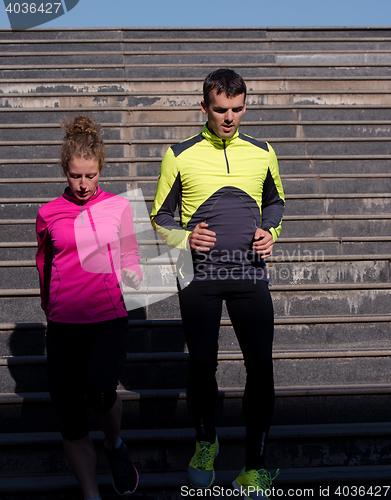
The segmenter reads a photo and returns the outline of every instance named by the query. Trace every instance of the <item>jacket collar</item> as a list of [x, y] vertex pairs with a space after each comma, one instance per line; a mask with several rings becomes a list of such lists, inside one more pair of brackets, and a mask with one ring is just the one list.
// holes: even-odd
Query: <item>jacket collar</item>
[[84, 205], [91, 202], [92, 201], [94, 201], [103, 193], [98, 184], [96, 193], [90, 198], [85, 202], [79, 200], [75, 197], [72, 194], [69, 186], [66, 187], [62, 196], [68, 201], [72, 202], [76, 205]]
[[217, 135], [210, 129], [208, 127], [208, 123], [205, 123], [203, 129], [202, 134], [204, 138], [210, 142], [216, 147], [223, 148], [225, 143], [226, 148], [233, 140], [235, 140], [239, 135], [239, 130], [236, 130], [235, 134], [230, 138], [224, 139], [221, 138]]

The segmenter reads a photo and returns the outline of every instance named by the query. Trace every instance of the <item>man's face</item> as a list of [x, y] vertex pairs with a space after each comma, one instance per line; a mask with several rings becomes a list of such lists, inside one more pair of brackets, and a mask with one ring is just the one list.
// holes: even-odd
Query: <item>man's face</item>
[[241, 94], [234, 97], [228, 97], [223, 93], [216, 95], [216, 89], [213, 89], [209, 95], [210, 104], [207, 106], [204, 100], [201, 103], [201, 108], [203, 113], [208, 116], [208, 127], [222, 139], [229, 139], [234, 135], [239, 126], [246, 109], [244, 94]]
[[78, 158], [73, 158], [69, 161], [67, 175], [68, 184], [74, 196], [80, 201], [87, 201], [93, 196], [97, 188], [100, 174], [98, 161], [94, 158], [90, 159]]

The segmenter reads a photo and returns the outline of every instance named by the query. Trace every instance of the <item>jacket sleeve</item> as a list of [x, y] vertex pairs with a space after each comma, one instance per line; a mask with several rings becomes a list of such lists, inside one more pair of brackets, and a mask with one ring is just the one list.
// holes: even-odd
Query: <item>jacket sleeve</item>
[[186, 231], [175, 219], [175, 212], [178, 206], [180, 216], [180, 209], [182, 189], [180, 174], [175, 156], [170, 147], [165, 154], [162, 162], [152, 210], [150, 217], [152, 225], [164, 242], [168, 245], [175, 248], [184, 249], [188, 247], [188, 237], [192, 231]]
[[48, 313], [47, 309], [48, 307], [51, 275], [52, 261], [53, 257], [51, 240], [49, 231], [45, 221], [38, 211], [36, 222], [36, 231], [38, 243], [38, 248], [36, 256], [36, 264], [39, 275], [41, 306], [47, 316]]
[[262, 221], [261, 225], [262, 229], [269, 230], [272, 235], [274, 241], [276, 241], [281, 231], [281, 224], [285, 208], [285, 201], [282, 183], [280, 178], [277, 157], [272, 147], [268, 144], [270, 155], [270, 160], [267, 175], [263, 186], [262, 201]]
[[134, 232], [133, 215], [131, 208], [130, 203], [127, 203], [124, 208], [121, 215], [120, 231], [121, 253], [121, 269], [127, 269], [136, 271], [141, 281], [143, 278], [139, 263], [140, 257], [138, 243]]

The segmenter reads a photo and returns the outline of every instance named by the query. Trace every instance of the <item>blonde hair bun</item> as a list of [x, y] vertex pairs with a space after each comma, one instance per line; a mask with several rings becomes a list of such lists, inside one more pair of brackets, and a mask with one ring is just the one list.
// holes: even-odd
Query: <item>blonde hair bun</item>
[[71, 119], [63, 121], [61, 125], [65, 130], [65, 134], [61, 151], [61, 163], [65, 176], [68, 170], [68, 165], [72, 158], [97, 159], [99, 166], [99, 171], [102, 171], [105, 161], [105, 149], [103, 141], [101, 138], [102, 130], [100, 125], [96, 123], [87, 115], [79, 115]]

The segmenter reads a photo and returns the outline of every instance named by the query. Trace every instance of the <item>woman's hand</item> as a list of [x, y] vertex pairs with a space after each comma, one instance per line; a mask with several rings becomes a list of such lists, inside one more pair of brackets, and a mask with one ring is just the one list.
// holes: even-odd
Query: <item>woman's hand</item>
[[139, 276], [136, 271], [131, 270], [124, 268], [122, 271], [122, 280], [125, 284], [125, 285], [133, 288], [136, 290], [140, 289], [140, 285], [141, 281]]

